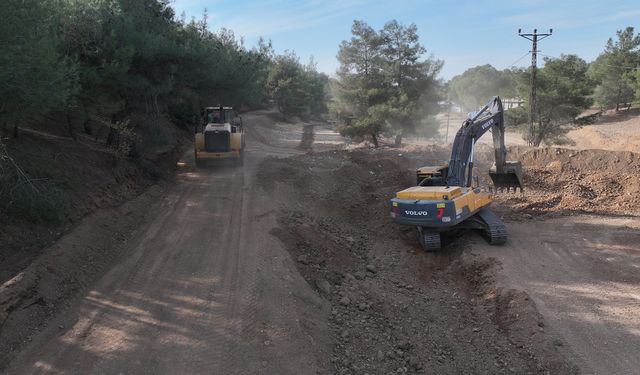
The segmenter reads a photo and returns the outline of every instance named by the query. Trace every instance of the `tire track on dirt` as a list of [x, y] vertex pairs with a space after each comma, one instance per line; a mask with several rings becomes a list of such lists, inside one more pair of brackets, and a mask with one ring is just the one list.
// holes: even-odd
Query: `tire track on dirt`
[[[258, 213], [271, 212], [270, 202], [259, 197], [260, 193], [253, 185], [254, 175], [260, 162], [271, 150], [255, 138], [271, 139], [279, 142], [280, 138], [269, 133], [299, 125], [259, 126], [268, 122], [266, 116], [254, 115], [247, 123], [255, 137], [250, 139], [248, 162], [243, 168], [216, 167], [204, 169], [193, 169], [191, 152], [185, 154], [186, 165], [179, 172], [178, 185], [167, 194], [161, 213], [154, 218], [135, 241], [131, 241], [126, 249], [131, 254], [95, 284], [66, 316], [60, 316], [11, 364], [10, 373], [142, 373], [254, 373], [262, 368], [265, 356], [262, 336], [257, 329], [265, 325], [278, 326], [284, 323], [269, 321], [270, 315], [258, 314], [270, 301], [260, 296], [261, 290], [258, 284], [258, 271], [265, 263], [261, 256], [269, 256], [264, 239], [269, 232], [254, 221]], [[294, 143], [279, 147], [278, 154], [298, 153], [299, 137]], [[273, 311], [277, 306], [267, 306], [266, 311]]]

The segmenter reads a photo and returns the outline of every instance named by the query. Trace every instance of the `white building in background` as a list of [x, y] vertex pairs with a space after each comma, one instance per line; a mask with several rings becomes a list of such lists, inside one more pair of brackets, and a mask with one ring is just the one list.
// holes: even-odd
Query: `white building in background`
[[521, 98], [517, 97], [513, 98], [508, 98], [502, 99], [502, 102], [504, 110], [507, 110], [524, 106], [525, 100]]

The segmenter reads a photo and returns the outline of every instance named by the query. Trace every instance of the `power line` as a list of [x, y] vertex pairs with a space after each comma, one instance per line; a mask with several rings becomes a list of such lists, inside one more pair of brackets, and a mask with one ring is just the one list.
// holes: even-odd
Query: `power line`
[[532, 145], [534, 138], [534, 123], [533, 118], [536, 106], [536, 76], [537, 54], [538, 53], [537, 46], [538, 42], [552, 35], [553, 30], [549, 28], [549, 33], [538, 33], [536, 28], [532, 33], [522, 33], [521, 29], [518, 30], [518, 35], [532, 42], [531, 59], [531, 87], [529, 105], [529, 144]]
[[555, 59], [560, 59], [560, 57], [556, 56], [548, 55], [541, 53], [538, 54], [541, 55], [541, 56]]
[[509, 68], [516, 66], [514, 65], [516, 64], [529, 55], [532, 52], [528, 52], [526, 53], [509, 65], [506, 67]]

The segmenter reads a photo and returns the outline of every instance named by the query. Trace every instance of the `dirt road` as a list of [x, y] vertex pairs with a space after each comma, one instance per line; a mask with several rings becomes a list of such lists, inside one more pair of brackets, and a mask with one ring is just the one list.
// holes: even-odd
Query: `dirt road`
[[636, 218], [618, 218], [591, 216], [573, 216], [560, 219], [553, 219], [534, 223], [509, 223], [512, 240], [504, 247], [498, 248], [489, 246], [478, 237], [472, 246], [474, 254], [495, 257], [502, 265], [499, 273], [501, 285], [526, 291], [533, 299], [548, 325], [568, 343], [564, 353], [582, 368], [584, 374], [635, 374], [640, 368], [640, 297], [638, 293], [640, 262], [640, 231], [640, 220]]
[[[127, 246], [126, 259], [111, 270], [71, 309], [55, 319], [13, 363], [7, 373], [85, 374], [94, 373], [173, 373], [295, 373], [298, 368], [314, 374], [318, 368], [316, 343], [323, 338], [324, 323], [304, 319], [305, 309], [323, 310], [324, 303], [286, 263], [286, 254], [268, 232], [274, 224], [270, 201], [256, 190], [254, 178], [258, 164], [268, 154], [289, 155], [297, 153], [303, 126], [279, 130], [265, 115], [253, 114], [244, 118], [248, 128], [248, 153], [244, 168], [217, 166], [195, 170], [189, 152], [179, 171], [177, 186], [168, 193], [161, 204], [153, 209], [153, 219], [139, 230], [139, 236]], [[307, 303], [297, 304], [296, 298], [304, 299]]]
[[[420, 252], [413, 229], [394, 226], [386, 214], [389, 197], [414, 182], [414, 167], [442, 162], [451, 151], [441, 146], [365, 149], [345, 147], [340, 137], [319, 123], [283, 123], [274, 112], [258, 112], [246, 115], [249, 148], [243, 169], [224, 164], [195, 170], [190, 152], [179, 164], [176, 183], [153, 195], [159, 203], [143, 199], [118, 213], [106, 212], [81, 224], [44, 255], [37, 272], [24, 272], [33, 286], [9, 295], [12, 285], [0, 287], [0, 313], [7, 311], [0, 333], [0, 366], [9, 363], [5, 373], [77, 374], [181, 373], [248, 374], [374, 374], [475, 373], [524, 374], [633, 373], [638, 367], [638, 333], [640, 329], [638, 298], [638, 209], [636, 173], [640, 168], [635, 154], [553, 149], [523, 150], [528, 193], [498, 198], [495, 210], [506, 217], [511, 235], [506, 247], [490, 247], [474, 236], [445, 238], [446, 249], [438, 254]], [[115, 217], [140, 223], [131, 235], [116, 234], [119, 252], [110, 254], [116, 260], [85, 272], [97, 240], [105, 242]], [[492, 153], [479, 147], [479, 169]], [[629, 216], [617, 218], [606, 216], [612, 208]], [[4, 295], [21, 298], [7, 309]], [[36, 320], [42, 322], [23, 332], [19, 328]], [[63, 258], [82, 253], [77, 263]], [[73, 273], [89, 273], [98, 272], [94, 279]], [[625, 186], [612, 184], [622, 178]]]

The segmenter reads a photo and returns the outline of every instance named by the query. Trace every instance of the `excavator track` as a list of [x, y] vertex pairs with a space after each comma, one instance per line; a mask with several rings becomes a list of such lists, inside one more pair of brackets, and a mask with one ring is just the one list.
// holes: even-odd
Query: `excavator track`
[[484, 225], [484, 231], [488, 241], [492, 245], [501, 245], [506, 243], [508, 237], [506, 227], [505, 225], [499, 217], [489, 209], [485, 207], [480, 210], [477, 215], [482, 221]]
[[417, 227], [418, 231], [418, 235], [419, 241], [425, 252], [435, 252], [441, 250], [441, 238], [440, 233], [436, 231], [432, 231], [426, 228]]

